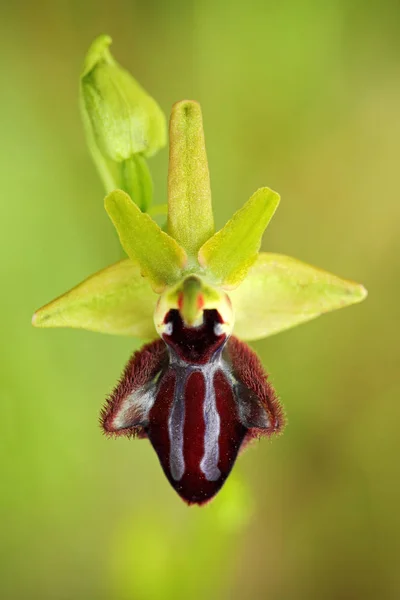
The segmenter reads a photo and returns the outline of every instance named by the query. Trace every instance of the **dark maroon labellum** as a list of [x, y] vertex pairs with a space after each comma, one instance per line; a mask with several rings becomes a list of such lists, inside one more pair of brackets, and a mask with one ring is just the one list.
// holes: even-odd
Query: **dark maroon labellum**
[[101, 414], [101, 423], [106, 434], [148, 437], [158, 455], [162, 467], [172, 486], [187, 503], [203, 504], [212, 498], [220, 489], [231, 471], [239, 451], [251, 438], [278, 433], [284, 426], [283, 410], [256, 354], [244, 343], [233, 337], [227, 338], [219, 326], [222, 321], [217, 310], [204, 310], [204, 323], [198, 328], [185, 326], [178, 310], [170, 310], [165, 318], [167, 334], [161, 339], [145, 346], [130, 358], [120, 382], [108, 400]]

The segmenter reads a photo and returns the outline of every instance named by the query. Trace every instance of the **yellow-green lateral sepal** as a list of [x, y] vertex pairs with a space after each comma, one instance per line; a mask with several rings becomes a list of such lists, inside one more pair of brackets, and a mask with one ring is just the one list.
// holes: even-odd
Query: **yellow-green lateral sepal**
[[37, 327], [65, 327], [78, 328], [105, 333], [134, 336], [145, 339], [152, 339], [157, 336], [153, 321], [153, 314], [158, 296], [153, 292], [148, 281], [142, 277], [139, 266], [127, 258], [93, 275], [63, 295], [38, 310], [34, 315], [32, 321], [33, 325]]
[[168, 183], [168, 231], [190, 255], [196, 257], [199, 249], [214, 233], [214, 223], [212, 210], [210, 182], [203, 129], [201, 107], [196, 101], [182, 101], [175, 104], [172, 110], [170, 122], [170, 149]]
[[186, 253], [173, 238], [161, 230], [159, 226], [146, 214], [141, 212], [126, 193], [120, 190], [116, 190], [108, 195], [105, 200], [105, 208], [117, 230], [122, 245], [125, 251], [132, 260], [140, 265], [142, 275], [149, 278], [150, 283], [155, 292], [161, 292], [165, 286], [175, 283], [180, 277], [187, 260]]
[[206, 242], [201, 248], [198, 256], [200, 264], [205, 269], [213, 282], [228, 289], [233, 289], [244, 280], [249, 269], [256, 259], [261, 243], [262, 236], [278, 205], [280, 198], [278, 194], [268, 188], [262, 188], [256, 191], [243, 207], [235, 213], [225, 226]]
[[322, 314], [362, 301], [368, 294], [362, 285], [343, 279], [290, 257], [276, 254], [260, 253], [243, 283], [229, 294], [232, 302], [235, 316], [235, 335], [245, 340], [255, 340], [274, 334], [315, 318]]

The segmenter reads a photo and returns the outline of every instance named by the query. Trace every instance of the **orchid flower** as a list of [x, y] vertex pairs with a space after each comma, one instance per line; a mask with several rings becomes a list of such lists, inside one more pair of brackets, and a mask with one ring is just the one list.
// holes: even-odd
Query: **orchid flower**
[[101, 425], [106, 435], [148, 438], [172, 487], [188, 504], [202, 504], [214, 497], [226, 480], [241, 449], [257, 437], [278, 435], [285, 426], [284, 412], [259, 358], [246, 342], [269, 336], [325, 313], [361, 301], [367, 294], [363, 287], [284, 255], [259, 252], [263, 234], [278, 206], [279, 194], [265, 187], [260, 189], [215, 233], [201, 110], [197, 102], [184, 100], [172, 107], [169, 134], [168, 210], [166, 232], [144, 210], [148, 210], [153, 190], [146, 159], [163, 146], [166, 137], [164, 119], [159, 107], [113, 59], [108, 49], [111, 40], [103, 35], [94, 42], [88, 54], [81, 79], [82, 107], [89, 147], [108, 193], [104, 204], [128, 258], [106, 268], [34, 313], [33, 324], [39, 327], [70, 327], [139, 338], [148, 342], [130, 358], [120, 380], [101, 412]]

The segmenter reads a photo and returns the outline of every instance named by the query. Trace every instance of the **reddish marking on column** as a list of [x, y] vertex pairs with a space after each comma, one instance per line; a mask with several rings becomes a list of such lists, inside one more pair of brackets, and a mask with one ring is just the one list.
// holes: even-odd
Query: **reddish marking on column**
[[178, 306], [178, 308], [181, 312], [183, 305], [183, 298], [184, 300], [183, 292], [180, 292], [178, 296], [177, 304]]

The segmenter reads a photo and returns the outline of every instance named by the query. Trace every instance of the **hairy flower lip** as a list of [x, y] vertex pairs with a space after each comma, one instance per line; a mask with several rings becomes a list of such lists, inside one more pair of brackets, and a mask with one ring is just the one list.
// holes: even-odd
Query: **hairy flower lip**
[[[133, 355], [126, 367], [120, 381], [101, 412], [101, 424], [106, 436], [148, 437], [155, 450], [168, 481], [186, 503], [202, 505], [210, 501], [219, 491], [228, 477], [239, 453], [253, 440], [263, 436], [269, 437], [281, 432], [285, 424], [283, 410], [257, 356], [246, 344], [233, 337], [228, 340], [222, 339], [222, 346], [207, 346], [211, 354], [203, 361], [186, 362], [187, 355], [178, 355], [167, 340], [158, 340], [147, 345]], [[190, 341], [185, 349], [193, 359]], [[218, 316], [209, 314], [211, 322]], [[201, 353], [201, 344], [196, 348]]]

